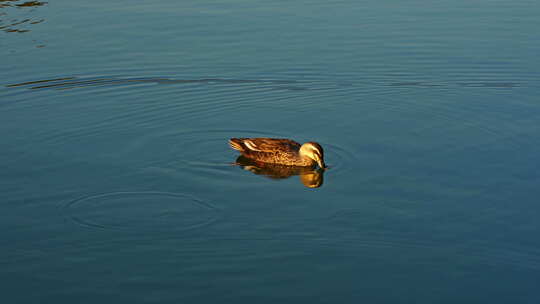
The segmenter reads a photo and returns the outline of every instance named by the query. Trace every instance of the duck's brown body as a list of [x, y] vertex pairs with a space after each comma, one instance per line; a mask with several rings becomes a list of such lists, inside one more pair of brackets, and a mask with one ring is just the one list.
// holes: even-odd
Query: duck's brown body
[[230, 138], [229, 143], [233, 149], [240, 151], [243, 156], [260, 162], [277, 164], [291, 166], [312, 167], [318, 164], [323, 168], [325, 167], [323, 157], [323, 148], [318, 144], [313, 142], [309, 142], [302, 145], [292, 140], [287, 139], [265, 138]]

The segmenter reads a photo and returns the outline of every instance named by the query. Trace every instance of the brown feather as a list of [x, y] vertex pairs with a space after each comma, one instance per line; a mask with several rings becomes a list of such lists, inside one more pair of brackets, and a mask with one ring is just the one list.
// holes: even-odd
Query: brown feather
[[241, 138], [242, 141], [245, 147], [249, 150], [260, 152], [269, 152], [273, 153], [278, 152], [285, 152], [298, 151], [302, 145], [292, 140], [286, 139], [264, 138]]
[[278, 164], [290, 166], [314, 166], [315, 162], [311, 159], [305, 157], [301, 157], [299, 153], [301, 146], [298, 142], [289, 139], [271, 138], [230, 138], [229, 143], [233, 149], [240, 151], [243, 156], [261, 162]]

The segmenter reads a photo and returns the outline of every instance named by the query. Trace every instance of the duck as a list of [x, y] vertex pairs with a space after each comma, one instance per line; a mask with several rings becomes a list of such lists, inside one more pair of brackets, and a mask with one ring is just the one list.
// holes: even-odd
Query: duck
[[313, 142], [307, 142], [302, 145], [293, 140], [280, 138], [231, 138], [228, 143], [233, 149], [238, 151], [244, 156], [255, 161], [265, 163], [269, 163], [288, 166], [309, 167], [314, 167], [318, 165], [322, 170], [327, 168], [324, 161], [324, 151], [320, 144]]

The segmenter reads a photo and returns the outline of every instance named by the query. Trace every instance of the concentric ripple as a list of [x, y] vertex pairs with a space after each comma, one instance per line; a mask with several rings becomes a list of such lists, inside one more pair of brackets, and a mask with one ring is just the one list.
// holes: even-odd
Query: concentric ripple
[[[228, 139], [232, 137], [267, 137], [284, 138], [291, 137], [281, 133], [252, 130], [241, 130], [231, 129], [229, 130], [209, 130], [171, 131], [151, 134], [132, 143], [128, 148], [131, 155], [147, 155], [152, 157], [141, 161], [138, 165], [147, 170], [167, 172], [174, 175], [184, 175], [188, 174], [192, 177], [197, 176], [203, 177], [206, 181], [210, 180], [214, 182], [221, 181], [231, 182], [231, 178], [238, 178], [242, 175], [232, 167], [238, 155], [237, 152], [229, 148]], [[338, 145], [321, 142], [325, 150], [325, 158], [332, 175], [346, 172], [350, 166], [346, 165], [355, 162], [353, 153]], [[260, 179], [254, 179], [249, 176], [253, 182], [265, 182]]]
[[321, 144], [324, 148], [325, 154], [325, 160], [329, 168], [328, 173], [333, 174], [341, 174], [351, 169], [352, 168], [351, 164], [354, 164], [357, 160], [355, 156], [351, 151], [344, 147], [338, 145], [321, 142]]
[[79, 198], [66, 204], [64, 210], [67, 217], [74, 223], [87, 228], [108, 230], [112, 229], [133, 230], [142, 232], [150, 230], [185, 231], [203, 228], [215, 222], [219, 217], [219, 209], [207, 202], [195, 197], [180, 193], [158, 192], [113, 192]]

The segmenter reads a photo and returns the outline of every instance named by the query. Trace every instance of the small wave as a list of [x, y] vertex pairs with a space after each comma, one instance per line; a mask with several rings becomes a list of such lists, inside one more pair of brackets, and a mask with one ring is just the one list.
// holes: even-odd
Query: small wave
[[353, 167], [350, 165], [356, 163], [358, 160], [353, 152], [346, 147], [340, 145], [327, 143], [323, 141], [321, 144], [323, 146], [325, 153], [325, 160], [329, 168], [327, 173], [332, 175], [337, 174], [341, 174], [348, 171]]
[[109, 230], [113, 229], [143, 231], [150, 230], [185, 231], [204, 228], [215, 222], [219, 217], [220, 210], [212, 204], [198, 198], [182, 193], [158, 192], [113, 192], [83, 197], [69, 202], [63, 206], [64, 213], [69, 220], [78, 225], [87, 228]]
[[138, 78], [132, 77], [97, 77], [95, 78], [63, 77], [58, 78], [30, 81], [5, 85], [12, 88], [21, 87], [34, 90], [43, 89], [54, 89], [63, 90], [79, 88], [83, 88], [97, 86], [113, 86], [124, 85], [147, 84], [172, 85], [199, 84], [246, 84], [269, 85], [272, 89], [293, 90], [300, 90], [309, 89], [295, 85], [299, 82], [292, 80], [275, 80], [253, 79], [238, 79], [216, 78], [180, 79], [161, 77], [142, 77]]

